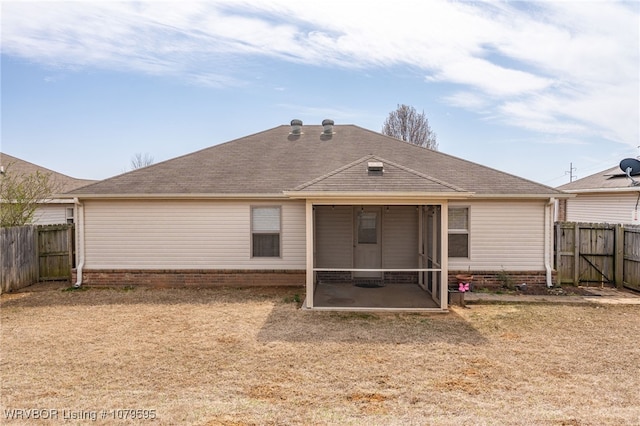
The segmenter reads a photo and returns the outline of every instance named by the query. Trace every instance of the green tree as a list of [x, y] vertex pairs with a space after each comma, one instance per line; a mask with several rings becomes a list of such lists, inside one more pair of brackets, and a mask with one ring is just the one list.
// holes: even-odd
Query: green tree
[[415, 145], [434, 150], [438, 150], [438, 145], [435, 132], [430, 127], [429, 122], [424, 112], [418, 113], [414, 107], [402, 104], [398, 106], [395, 111], [390, 112], [382, 127], [382, 133]]
[[5, 227], [20, 226], [31, 223], [39, 204], [44, 202], [51, 198], [57, 187], [50, 174], [43, 173], [39, 171], [29, 174], [21, 174], [12, 172], [11, 165], [7, 165], [0, 175], [0, 227]]

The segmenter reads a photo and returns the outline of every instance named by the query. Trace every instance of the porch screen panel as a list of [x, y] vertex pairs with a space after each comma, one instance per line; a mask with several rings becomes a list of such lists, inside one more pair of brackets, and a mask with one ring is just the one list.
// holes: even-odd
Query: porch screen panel
[[353, 210], [352, 206], [315, 206], [315, 220], [316, 230], [315, 234], [316, 252], [316, 262], [314, 266], [322, 268], [353, 268], [353, 247], [354, 239]]

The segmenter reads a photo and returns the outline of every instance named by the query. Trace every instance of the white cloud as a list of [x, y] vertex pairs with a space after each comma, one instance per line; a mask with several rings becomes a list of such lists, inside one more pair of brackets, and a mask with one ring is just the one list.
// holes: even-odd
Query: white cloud
[[491, 104], [487, 100], [486, 98], [480, 95], [474, 93], [468, 92], [457, 92], [442, 98], [446, 103], [452, 106], [473, 110], [477, 112], [481, 112], [489, 108]]
[[429, 84], [454, 84], [450, 95], [443, 98], [447, 103], [483, 113], [507, 123], [537, 131], [577, 137], [595, 135], [636, 146], [639, 136], [639, 31], [640, 7], [638, 3], [553, 1], [531, 3], [494, 1], [478, 3], [435, 1], [420, 3], [399, 1], [365, 6], [361, 3], [338, 1], [251, 0], [245, 1], [220, 0], [203, 3], [177, 2], [37, 2], [4, 2], [2, 17], [2, 53], [57, 66], [104, 68], [178, 77], [192, 84], [216, 87], [244, 85], [248, 79], [245, 66], [258, 56], [318, 66], [362, 69], [407, 66], [422, 70]]
[[538, 77], [529, 73], [496, 65], [486, 60], [470, 57], [461, 60], [449, 62], [443, 65], [439, 73], [431, 79], [463, 84], [482, 90], [488, 95], [494, 97], [509, 96], [530, 93], [543, 90], [551, 86], [553, 82], [546, 78]]

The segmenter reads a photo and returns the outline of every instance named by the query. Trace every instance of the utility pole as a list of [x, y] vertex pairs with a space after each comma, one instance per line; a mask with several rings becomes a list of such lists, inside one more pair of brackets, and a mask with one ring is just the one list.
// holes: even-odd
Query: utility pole
[[570, 183], [574, 181], [575, 178], [577, 178], [577, 176], [575, 176], [573, 172], [577, 170], [574, 166], [573, 168], [573, 164], [571, 161], [569, 171], [565, 171], [565, 175], [568, 174], [570, 175]]

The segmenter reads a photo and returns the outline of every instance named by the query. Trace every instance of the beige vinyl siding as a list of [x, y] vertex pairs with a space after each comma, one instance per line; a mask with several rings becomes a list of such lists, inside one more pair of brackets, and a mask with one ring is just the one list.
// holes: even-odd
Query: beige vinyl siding
[[389, 208], [384, 208], [382, 214], [382, 268], [406, 269], [418, 267], [418, 213], [415, 206], [389, 206]]
[[[85, 201], [85, 230], [86, 268], [101, 269], [305, 269], [305, 205], [301, 202], [266, 203], [250, 202], [196, 200], [140, 201]], [[282, 205], [282, 258], [251, 258], [250, 245], [251, 234], [250, 225], [251, 206]]]
[[316, 267], [321, 268], [353, 268], [353, 206], [315, 206], [315, 223]]
[[566, 220], [573, 222], [618, 223], [628, 224], [632, 223], [632, 213], [638, 199], [638, 192], [633, 193], [588, 194], [578, 194], [575, 198], [567, 199]]
[[69, 207], [73, 208], [73, 204], [59, 204], [54, 203], [41, 205], [36, 209], [32, 223], [38, 225], [49, 225], [66, 224], [66, 208]]
[[449, 203], [449, 207], [458, 206], [469, 206], [470, 259], [454, 258], [449, 258], [449, 269], [454, 270], [499, 270], [504, 269], [508, 271], [544, 270], [544, 225], [545, 205], [543, 201], [476, 201], [464, 203]]

